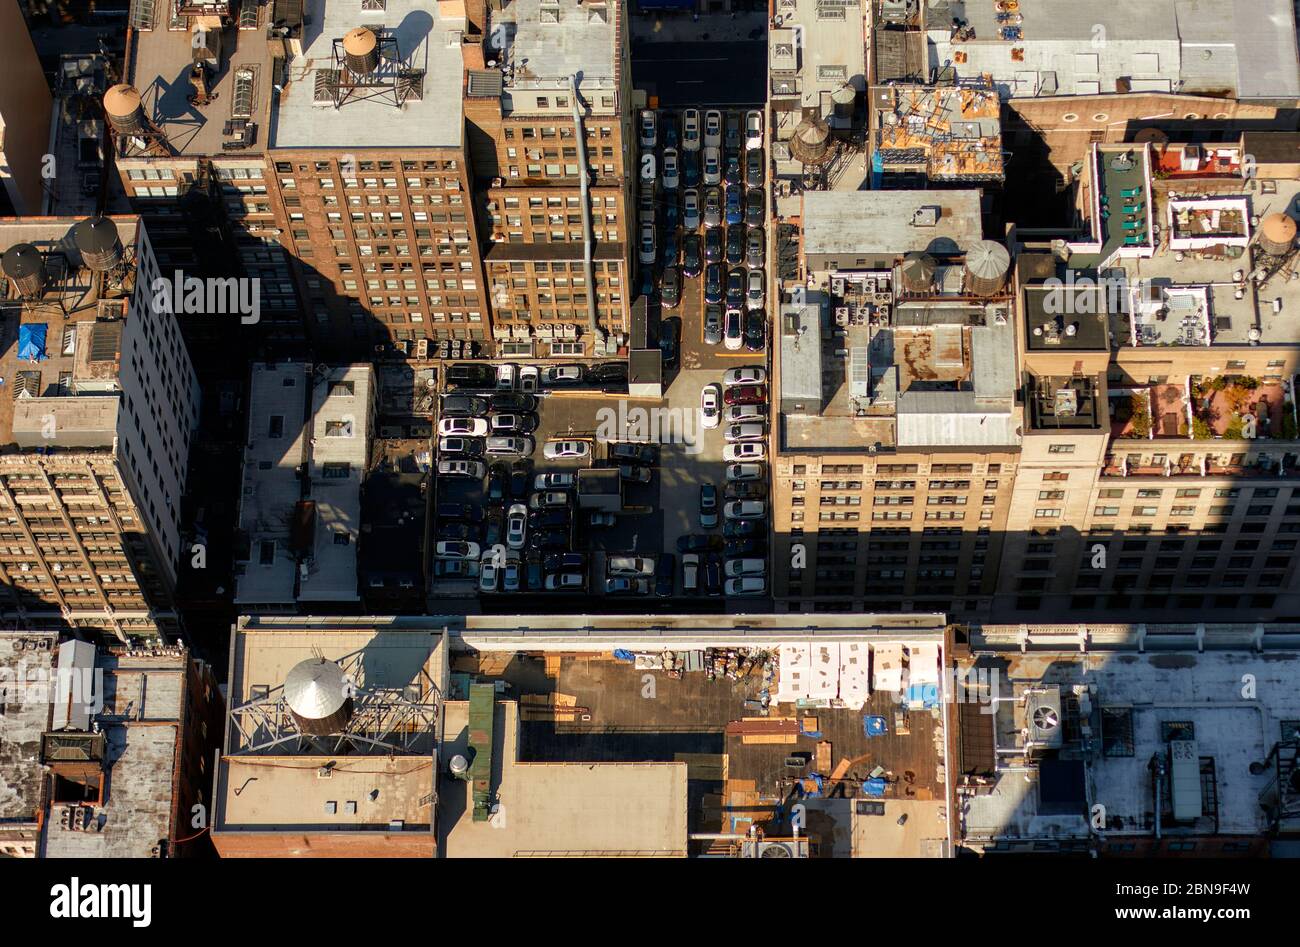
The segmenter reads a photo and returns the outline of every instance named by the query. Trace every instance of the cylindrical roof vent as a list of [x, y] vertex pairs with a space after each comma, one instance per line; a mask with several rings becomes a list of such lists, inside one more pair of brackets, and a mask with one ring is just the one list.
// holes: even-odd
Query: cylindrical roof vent
[[105, 272], [111, 270], [122, 261], [122, 248], [119, 240], [117, 227], [111, 219], [101, 216], [84, 219], [74, 227], [73, 238], [86, 266], [95, 272]]
[[105, 114], [112, 127], [120, 134], [137, 134], [145, 130], [146, 125], [140, 93], [133, 87], [127, 84], [113, 85], [105, 94], [103, 101]]
[[362, 76], [371, 75], [378, 67], [380, 57], [378, 39], [373, 31], [364, 27], [357, 27], [346, 34], [343, 39], [343, 47], [347, 66], [354, 75]]
[[1259, 235], [1259, 245], [1269, 254], [1275, 256], [1284, 256], [1291, 252], [1297, 233], [1297, 223], [1284, 213], [1272, 213], [1263, 218], [1260, 224]]
[[24, 298], [34, 299], [42, 297], [47, 281], [46, 267], [40, 251], [31, 243], [20, 243], [9, 248], [0, 259], [0, 265], [5, 275], [13, 281], [20, 296]]
[[320, 658], [309, 658], [294, 666], [287, 675], [284, 685], [284, 696], [295, 721], [302, 732], [312, 735], [328, 735], [342, 732], [350, 719], [353, 707], [351, 683], [339, 664]]

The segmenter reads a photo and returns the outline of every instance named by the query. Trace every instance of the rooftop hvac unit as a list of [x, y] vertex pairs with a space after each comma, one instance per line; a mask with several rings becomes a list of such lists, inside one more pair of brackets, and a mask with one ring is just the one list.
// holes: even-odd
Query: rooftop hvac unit
[[1199, 758], [1196, 740], [1171, 740], [1169, 744], [1170, 774], [1170, 792], [1174, 821], [1191, 821], [1201, 817], [1202, 805]]
[[1045, 688], [1029, 692], [1027, 696], [1026, 713], [1027, 743], [1036, 746], [1051, 749], [1059, 749], [1063, 744], [1064, 738], [1061, 694], [1059, 688]]
[[870, 394], [870, 370], [869, 347], [853, 347], [850, 354], [850, 380], [851, 384], [850, 393], [853, 398], [868, 398]]
[[832, 294], [839, 297], [843, 297], [845, 290], [846, 282], [844, 278], [841, 277], [832, 278]]
[[911, 222], [913, 227], [933, 227], [937, 226], [940, 215], [940, 211], [938, 207], [930, 206], [919, 208], [915, 211]]

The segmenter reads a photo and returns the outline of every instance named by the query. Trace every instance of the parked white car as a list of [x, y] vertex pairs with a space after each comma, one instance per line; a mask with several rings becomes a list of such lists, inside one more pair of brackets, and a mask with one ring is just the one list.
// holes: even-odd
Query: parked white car
[[750, 310], [762, 309], [765, 301], [765, 275], [763, 269], [749, 269], [746, 279], [746, 307]]
[[723, 453], [723, 459], [725, 463], [745, 463], [761, 461], [765, 460], [765, 450], [762, 442], [741, 442], [725, 445]]
[[720, 149], [714, 146], [704, 148], [702, 173], [704, 185], [718, 185], [721, 180], [722, 171]]
[[670, 191], [676, 191], [680, 183], [680, 176], [677, 149], [669, 148], [663, 152], [662, 171], [663, 189]]
[[698, 575], [700, 560], [699, 554], [687, 553], [682, 556], [682, 588], [684, 593], [695, 593], [698, 589]]
[[764, 466], [760, 463], [737, 463], [726, 467], [726, 481], [731, 482], [740, 482], [761, 480], [764, 475]]
[[576, 484], [576, 476], [571, 473], [538, 473], [534, 479], [534, 489], [539, 491], [572, 489]]
[[486, 476], [487, 470], [486, 465], [479, 461], [456, 459], [441, 459], [438, 464], [438, 474], [442, 476], [455, 477], [463, 477], [480, 480]]
[[701, 395], [701, 405], [700, 410], [702, 427], [709, 429], [718, 427], [721, 401], [721, 387], [715, 383], [703, 387]]
[[610, 575], [653, 575], [655, 571], [655, 559], [648, 557], [612, 556], [607, 559], [607, 570]]
[[519, 373], [519, 387], [522, 392], [529, 393], [537, 392], [539, 385], [539, 370], [537, 366], [525, 365], [520, 368]]
[[724, 505], [724, 515], [726, 519], [752, 519], [764, 516], [766, 511], [766, 502], [759, 500], [738, 500], [729, 502]]
[[701, 121], [700, 112], [696, 109], [687, 109], [683, 114], [683, 128], [682, 147], [688, 151], [699, 151], [701, 147]]
[[763, 594], [766, 589], [766, 579], [762, 576], [746, 576], [737, 578], [729, 578], [724, 585], [725, 596], [732, 597]]
[[515, 365], [511, 363], [505, 363], [497, 366], [497, 378], [496, 387], [498, 391], [513, 391], [515, 387], [517, 374]]
[[699, 229], [701, 221], [701, 214], [698, 189], [691, 188], [684, 191], [683, 196], [683, 211], [682, 220], [684, 229], [688, 232], [693, 232]]
[[738, 309], [728, 308], [724, 318], [724, 345], [727, 350], [739, 350], [743, 343], [743, 321], [742, 314]]
[[638, 247], [638, 259], [641, 264], [649, 266], [656, 262], [657, 252], [656, 227], [651, 223], [646, 223], [641, 226]]
[[724, 422], [728, 424], [740, 424], [753, 421], [766, 423], [768, 409], [766, 405], [734, 405], [727, 408], [724, 414]]
[[439, 421], [438, 432], [441, 437], [455, 436], [466, 437], [485, 437], [488, 432], [488, 420], [481, 418], [444, 418]]
[[766, 434], [764, 424], [751, 422], [742, 424], [731, 425], [725, 429], [724, 434], [726, 441], [730, 443], [746, 441], [761, 441]]
[[542, 453], [547, 460], [565, 459], [581, 459], [590, 456], [590, 446], [587, 442], [571, 440], [547, 442]]
[[517, 550], [523, 548], [526, 536], [528, 513], [528, 507], [522, 503], [515, 503], [510, 506], [507, 519], [507, 547]]
[[725, 573], [728, 578], [734, 578], [749, 575], [764, 575], [766, 571], [766, 560], [761, 558], [742, 558], [727, 560], [725, 567]]
[[581, 573], [567, 572], [548, 575], [545, 580], [545, 588], [552, 591], [565, 590], [578, 590], [583, 588], [585, 584], [585, 578]]
[[749, 110], [745, 116], [745, 144], [747, 149], [757, 149], [763, 147], [763, 116], [760, 110]]
[[533, 441], [531, 437], [511, 436], [493, 436], [486, 439], [486, 454], [490, 456], [512, 456], [529, 457], [533, 452]]
[[654, 110], [646, 109], [641, 112], [639, 127], [639, 144], [644, 149], [653, 149], [657, 144], [658, 126], [657, 115]]
[[705, 113], [704, 126], [704, 147], [709, 148], [720, 148], [722, 144], [723, 121], [721, 112], [717, 110], [710, 110]]
[[465, 559], [476, 560], [480, 558], [481, 552], [479, 544], [474, 542], [454, 541], [445, 541], [436, 543], [435, 550], [435, 556], [440, 559], [457, 560]]
[[762, 384], [766, 383], [766, 372], [763, 368], [756, 366], [744, 366], [728, 370], [724, 375], [724, 383], [727, 387]]
[[479, 578], [479, 592], [492, 593], [498, 591], [499, 577], [499, 567], [504, 561], [493, 553], [489, 553], [481, 559]]

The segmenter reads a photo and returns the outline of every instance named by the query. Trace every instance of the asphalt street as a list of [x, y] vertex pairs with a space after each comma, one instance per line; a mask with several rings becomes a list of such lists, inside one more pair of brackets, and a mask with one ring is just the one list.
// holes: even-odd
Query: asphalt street
[[765, 88], [767, 44], [761, 29], [755, 39], [738, 41], [674, 43], [634, 41], [632, 45], [633, 82], [636, 87], [658, 97], [658, 107], [665, 108], [732, 106], [761, 106], [765, 101]]

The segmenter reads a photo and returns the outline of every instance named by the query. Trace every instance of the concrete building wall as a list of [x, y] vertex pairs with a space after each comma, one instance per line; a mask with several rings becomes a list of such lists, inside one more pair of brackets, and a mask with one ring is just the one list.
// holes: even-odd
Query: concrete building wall
[[[43, 209], [43, 159], [49, 147], [53, 100], [20, 8], [17, 3], [8, 3], [0, 7], [0, 58], [5, 64], [5, 80], [0, 85], [0, 174], [9, 204], [17, 215], [40, 215]], [[75, 169], [66, 169], [68, 173], [75, 173]]]

